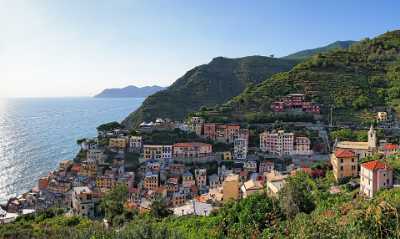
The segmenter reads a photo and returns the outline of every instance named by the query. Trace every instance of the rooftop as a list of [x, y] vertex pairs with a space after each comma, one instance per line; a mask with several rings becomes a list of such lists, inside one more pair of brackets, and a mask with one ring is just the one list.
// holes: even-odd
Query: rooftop
[[368, 142], [363, 142], [345, 141], [341, 141], [337, 143], [336, 148], [347, 149], [354, 149], [367, 150], [369, 149]]
[[339, 158], [350, 158], [355, 156], [355, 153], [352, 151], [344, 149], [336, 149], [335, 154], [336, 157]]
[[361, 167], [365, 168], [369, 170], [385, 169], [389, 168], [389, 166], [382, 162], [377, 160], [373, 160], [375, 161], [372, 161], [361, 164]]

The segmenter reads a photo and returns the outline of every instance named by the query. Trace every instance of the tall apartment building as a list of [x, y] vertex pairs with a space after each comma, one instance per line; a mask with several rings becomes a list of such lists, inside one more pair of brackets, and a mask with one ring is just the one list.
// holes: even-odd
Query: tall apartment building
[[73, 188], [72, 197], [72, 210], [75, 215], [81, 216], [94, 217], [94, 207], [95, 209], [94, 203], [95, 203], [92, 191], [87, 187], [83, 187], [75, 187]]
[[286, 133], [282, 130], [280, 130], [276, 132], [264, 132], [260, 134], [260, 147], [261, 151], [269, 153], [280, 156], [289, 155], [294, 151], [294, 134], [292, 133]]
[[172, 145], [144, 145], [143, 147], [143, 151], [144, 159], [147, 160], [155, 159], [156, 160], [160, 160], [171, 159], [172, 157], [173, 150], [172, 149]]
[[131, 136], [129, 139], [129, 149], [131, 152], [134, 151], [140, 151], [142, 147], [142, 137], [140, 136]]
[[205, 120], [203, 118], [199, 117], [193, 117], [190, 119], [189, 126], [190, 131], [194, 132], [197, 134], [195, 135], [201, 136], [203, 133], [203, 126], [205, 122]]
[[197, 158], [209, 156], [212, 152], [212, 146], [213, 145], [204, 143], [196, 142], [190, 142], [186, 143], [178, 143], [173, 145], [173, 157], [176, 158]]
[[238, 160], [244, 160], [247, 158], [248, 146], [248, 140], [244, 138], [237, 138], [235, 139], [234, 140], [234, 158]]

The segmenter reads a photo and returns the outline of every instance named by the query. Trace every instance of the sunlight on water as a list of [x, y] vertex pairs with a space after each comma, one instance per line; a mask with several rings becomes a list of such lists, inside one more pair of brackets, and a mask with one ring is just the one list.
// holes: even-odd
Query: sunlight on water
[[43, 99], [0, 99], [0, 201], [3, 202], [10, 197], [24, 192], [36, 185], [37, 179], [57, 167], [59, 161], [73, 158], [78, 149], [76, 142], [78, 138], [95, 136], [96, 132], [95, 128], [102, 123], [121, 120], [140, 105], [143, 99], [105, 99], [83, 98], [61, 98]]

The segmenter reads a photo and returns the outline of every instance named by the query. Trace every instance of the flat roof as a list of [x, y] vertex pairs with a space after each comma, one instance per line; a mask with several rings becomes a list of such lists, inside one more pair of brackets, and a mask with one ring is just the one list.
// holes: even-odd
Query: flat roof
[[369, 149], [368, 142], [363, 142], [345, 141], [341, 141], [337, 143], [336, 148], [349, 149], [354, 149], [367, 150]]

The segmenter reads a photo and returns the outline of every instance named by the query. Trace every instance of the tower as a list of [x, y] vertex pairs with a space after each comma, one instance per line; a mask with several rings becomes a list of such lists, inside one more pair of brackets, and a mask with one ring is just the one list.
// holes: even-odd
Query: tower
[[376, 131], [371, 123], [371, 126], [368, 132], [368, 146], [370, 150], [375, 150], [377, 146], [377, 142]]

